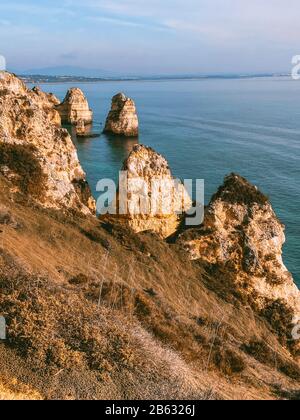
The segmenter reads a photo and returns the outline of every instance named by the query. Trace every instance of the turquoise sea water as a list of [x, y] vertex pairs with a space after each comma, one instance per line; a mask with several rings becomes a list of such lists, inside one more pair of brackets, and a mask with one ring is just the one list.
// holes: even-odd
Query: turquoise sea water
[[[135, 100], [138, 109], [140, 122], [140, 133], [139, 142], [151, 146], [167, 158], [175, 176], [182, 178], [200, 178], [205, 180], [206, 202], [222, 182], [225, 175], [234, 171], [247, 178], [269, 196], [277, 214], [286, 226], [287, 241], [284, 252], [286, 264], [300, 287], [300, 198], [299, 189], [300, 167], [300, 83], [287, 78], [262, 78], [258, 79], [213, 80], [108, 82], [77, 84], [85, 93], [94, 112], [95, 122], [94, 131], [101, 131], [110, 106], [111, 96], [122, 91]], [[88, 180], [94, 192], [97, 181], [102, 178], [111, 178], [116, 179], [122, 162], [136, 141], [102, 135], [100, 138], [77, 141], [74, 137], [81, 162], [87, 174]], [[70, 85], [66, 84], [42, 85], [44, 91], [51, 91], [62, 99]]]

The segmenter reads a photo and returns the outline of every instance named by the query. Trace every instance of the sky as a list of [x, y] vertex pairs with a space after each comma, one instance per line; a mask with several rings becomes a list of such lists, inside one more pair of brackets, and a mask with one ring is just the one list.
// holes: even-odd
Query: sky
[[76, 66], [125, 74], [190, 74], [283, 72], [291, 70], [292, 55], [300, 54], [300, 0], [116, 0], [0, 0], [0, 54], [6, 58], [8, 69], [25, 70], [57, 66]]

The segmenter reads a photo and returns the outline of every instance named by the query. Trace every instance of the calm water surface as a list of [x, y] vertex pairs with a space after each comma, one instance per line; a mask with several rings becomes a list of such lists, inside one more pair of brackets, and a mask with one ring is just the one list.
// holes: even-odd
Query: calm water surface
[[[282, 78], [261, 79], [172, 81], [109, 82], [77, 84], [85, 93], [94, 112], [95, 121], [94, 131], [102, 130], [113, 94], [122, 91], [135, 100], [139, 112], [140, 124], [140, 133], [139, 142], [152, 147], [167, 158], [175, 176], [182, 178], [205, 178], [206, 202], [222, 182], [225, 175], [234, 171], [244, 176], [256, 185], [269, 196], [277, 214], [286, 226], [287, 240], [285, 248], [285, 262], [300, 286], [300, 199], [299, 195], [300, 157], [300, 82]], [[117, 175], [123, 161], [137, 140], [129, 140], [102, 136], [97, 139], [75, 141], [80, 159], [94, 193], [97, 181], [102, 178], [112, 178], [117, 180]], [[71, 85], [67, 84], [43, 85], [44, 90], [51, 91], [62, 99]]]

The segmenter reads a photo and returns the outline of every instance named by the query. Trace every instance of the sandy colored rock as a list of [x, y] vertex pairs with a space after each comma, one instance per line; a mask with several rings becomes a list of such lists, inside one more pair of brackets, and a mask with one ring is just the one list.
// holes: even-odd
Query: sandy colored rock
[[[167, 161], [164, 157], [149, 147], [141, 145], [136, 145], [123, 165], [122, 171], [126, 171], [128, 180], [127, 185], [128, 192], [127, 209], [127, 214], [115, 216], [120, 220], [128, 225], [136, 232], [140, 232], [150, 230], [158, 233], [161, 237], [165, 238], [173, 234], [177, 229], [183, 218], [183, 214], [178, 213], [186, 211], [191, 207], [191, 199], [180, 180], [177, 183], [173, 177]], [[118, 197], [118, 211], [122, 212], [120, 204], [120, 194]]]
[[187, 231], [180, 236], [179, 241], [188, 251], [192, 259], [199, 259], [213, 267], [220, 279], [225, 276], [234, 282], [238, 291], [249, 296], [258, 309], [262, 310], [273, 302], [283, 302], [290, 308], [296, 317], [300, 315], [300, 292], [283, 262], [282, 255], [282, 249], [285, 242], [284, 226], [278, 219], [267, 197], [245, 179], [235, 174], [231, 174], [213, 197], [207, 209], [203, 225], [198, 229], [192, 229]]
[[5, 72], [0, 72], [0, 160], [0, 172], [16, 185], [16, 192], [18, 188], [38, 201], [46, 207], [60, 208], [64, 207], [77, 209], [85, 213], [94, 212], [95, 204], [88, 185], [85, 179], [85, 174], [79, 162], [76, 149], [67, 130], [59, 128], [55, 117], [56, 111], [50, 107], [55, 101], [53, 96], [45, 94], [39, 90], [29, 90], [22, 81], [12, 74]]
[[76, 134], [79, 135], [85, 135], [86, 131], [86, 128], [84, 120], [81, 119], [77, 122], [76, 127]]
[[38, 102], [40, 103], [47, 114], [51, 122], [59, 127], [61, 126], [61, 120], [59, 112], [55, 109], [56, 105], [60, 104], [60, 101], [54, 94], [50, 93], [43, 92], [40, 88], [36, 86], [31, 90], [38, 96], [39, 100]]
[[123, 93], [119, 93], [113, 97], [112, 102], [111, 110], [107, 118], [105, 127], [104, 131], [108, 133], [114, 133], [112, 134], [122, 135], [130, 137], [134, 137], [138, 136], [139, 132], [139, 123], [135, 104], [133, 100], [127, 97]]
[[36, 86], [31, 90], [39, 97], [39, 98], [43, 100], [43, 102], [48, 103], [50, 108], [51, 105], [52, 107], [60, 104], [60, 100], [52, 93], [43, 92], [40, 87]]
[[62, 123], [76, 125], [81, 119], [86, 125], [92, 123], [93, 119], [93, 114], [92, 110], [90, 110], [88, 102], [83, 92], [78, 88], [71, 88], [67, 93], [64, 101], [60, 104], [56, 106], [56, 109], [59, 113], [61, 117]]

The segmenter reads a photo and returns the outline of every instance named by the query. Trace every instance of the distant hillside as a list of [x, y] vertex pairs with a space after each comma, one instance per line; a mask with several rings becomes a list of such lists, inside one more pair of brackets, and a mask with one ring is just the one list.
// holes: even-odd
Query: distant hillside
[[113, 72], [101, 69], [88, 69], [79, 67], [69, 66], [58, 66], [54, 67], [38, 68], [26, 70], [20, 70], [15, 73], [26, 75], [33, 75], [54, 76], [66, 76], [96, 78], [117, 76], [116, 72]]

